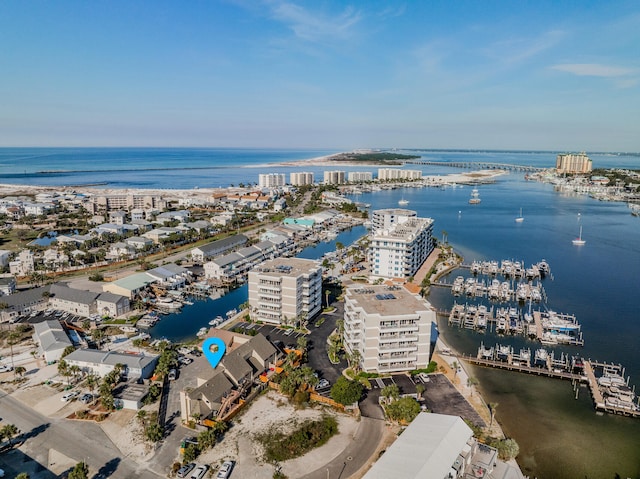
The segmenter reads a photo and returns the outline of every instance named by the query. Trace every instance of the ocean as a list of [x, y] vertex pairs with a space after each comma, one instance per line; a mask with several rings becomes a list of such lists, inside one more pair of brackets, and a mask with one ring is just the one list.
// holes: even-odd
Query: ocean
[[[640, 327], [635, 300], [640, 290], [640, 219], [631, 215], [625, 204], [601, 202], [587, 196], [566, 194], [555, 190], [551, 185], [524, 180], [524, 174], [513, 172], [479, 188], [480, 205], [468, 205], [471, 187], [407, 188], [358, 195], [354, 200], [371, 204], [371, 209], [394, 207], [402, 197], [410, 202], [407, 207], [435, 220], [434, 235], [445, 236], [466, 261], [493, 259], [517, 259], [529, 264], [547, 259], [554, 277], [544, 280], [549, 309], [576, 315], [584, 333], [585, 347], [557, 347], [560, 351], [624, 365], [634, 387], [640, 386], [640, 356], [637, 349]], [[474, 367], [471, 374], [479, 379], [485, 401], [498, 403], [497, 418], [506, 433], [520, 444], [519, 463], [528, 476], [542, 478], [612, 478], [616, 476], [640, 478], [640, 420], [595, 414], [588, 391], [582, 388], [576, 401], [569, 382]], [[336, 152], [326, 150], [168, 149], [0, 148], [0, 183], [63, 186], [101, 183], [104, 188], [174, 188], [217, 187], [258, 182], [258, 173], [302, 171], [313, 171], [318, 179], [323, 170], [376, 171], [378, 167], [312, 167], [268, 165], [275, 162], [302, 160]], [[496, 152], [407, 150], [399, 152], [419, 154], [429, 161], [489, 162], [554, 167], [556, 154], [548, 152]], [[492, 346], [496, 342], [535, 347], [533, 342], [450, 328], [441, 320], [439, 333], [457, 350], [474, 354], [481, 341]], [[245, 300], [247, 294], [240, 289], [215, 306], [197, 302], [197, 315], [204, 322]], [[639, 156], [590, 153], [594, 167], [640, 168]], [[448, 309], [454, 300], [447, 289], [434, 287], [428, 298], [437, 309]], [[177, 315], [162, 320], [153, 334], [168, 336], [189, 318]], [[407, 165], [426, 174], [460, 173], [461, 169], [444, 166]], [[586, 244], [580, 248], [571, 244], [581, 226]], [[307, 254], [318, 258], [330, 244]], [[524, 222], [514, 222], [522, 207]]]

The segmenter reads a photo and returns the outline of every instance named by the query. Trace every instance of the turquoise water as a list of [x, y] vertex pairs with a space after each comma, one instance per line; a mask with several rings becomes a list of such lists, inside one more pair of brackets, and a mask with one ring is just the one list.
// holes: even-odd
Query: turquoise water
[[[427, 189], [408, 188], [358, 195], [357, 201], [372, 204], [372, 209], [394, 207], [402, 196], [411, 202], [408, 207], [435, 220], [434, 234], [440, 238], [445, 230], [449, 241], [470, 262], [475, 259], [518, 259], [530, 264], [544, 258], [550, 263], [554, 279], [545, 280], [549, 309], [576, 315], [584, 331], [585, 346], [558, 350], [625, 365], [633, 386], [640, 387], [640, 355], [637, 348], [640, 324], [636, 299], [640, 290], [640, 219], [632, 216], [625, 204], [600, 202], [585, 196], [566, 195], [555, 191], [551, 185], [525, 181], [522, 174], [513, 173], [499, 178], [495, 184], [479, 186], [481, 205], [468, 205], [471, 187]], [[487, 401], [500, 403], [497, 416], [507, 434], [513, 436], [522, 447], [518, 460], [528, 476], [543, 478], [588, 478], [640, 477], [640, 420], [595, 414], [587, 391], [582, 389], [579, 399], [574, 401], [570, 383], [485, 369], [474, 369]], [[258, 173], [312, 170], [319, 176], [325, 167], [261, 167], [266, 163], [310, 158], [334, 152], [311, 150], [147, 149], [11, 149], [0, 149], [0, 183], [63, 185], [107, 182], [109, 187], [170, 188], [216, 187], [257, 181]], [[187, 314], [166, 316], [152, 331], [154, 336], [190, 337], [211, 319], [246, 300], [246, 289], [241, 288], [220, 300], [194, 304], [190, 320]], [[423, 158], [435, 161], [458, 161], [495, 162], [550, 167], [555, 164], [555, 153], [419, 151]], [[460, 351], [474, 353], [481, 341], [491, 343], [497, 339], [440, 325], [441, 333]], [[640, 168], [638, 156], [591, 155], [595, 167]], [[452, 300], [448, 290], [433, 287], [429, 300], [438, 308], [448, 308]], [[420, 165], [407, 167], [421, 170], [426, 174], [459, 173], [459, 168]], [[582, 224], [585, 247], [571, 245]], [[377, 167], [351, 167], [344, 170], [377, 171]], [[314, 254], [318, 257], [333, 245], [321, 245]], [[524, 223], [514, 223], [521, 207], [525, 218]], [[56, 169], [63, 173], [37, 173]], [[513, 339], [515, 347], [525, 340]], [[350, 243], [339, 236], [337, 242]]]

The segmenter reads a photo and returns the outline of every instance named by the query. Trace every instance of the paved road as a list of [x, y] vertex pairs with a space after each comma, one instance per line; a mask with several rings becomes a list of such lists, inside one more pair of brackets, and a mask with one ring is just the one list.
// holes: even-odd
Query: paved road
[[15, 424], [22, 433], [23, 443], [19, 449], [45, 467], [49, 466], [49, 449], [52, 448], [77, 462], [86, 461], [89, 465], [92, 471], [96, 471], [105, 477], [128, 479], [154, 479], [161, 477], [124, 457], [97, 424], [88, 421], [84, 422], [53, 418], [48, 418], [19, 402], [5, 393], [0, 391], [0, 410], [2, 410], [3, 422]]
[[345, 479], [350, 477], [371, 461], [374, 454], [384, 435], [385, 427], [385, 421], [362, 417], [360, 425], [352, 441], [348, 447], [328, 464], [302, 477], [301, 479]]

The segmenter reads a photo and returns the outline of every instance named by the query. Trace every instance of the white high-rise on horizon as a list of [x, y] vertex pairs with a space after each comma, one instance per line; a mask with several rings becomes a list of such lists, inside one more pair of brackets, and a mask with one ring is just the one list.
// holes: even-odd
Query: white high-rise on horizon
[[264, 188], [269, 188], [281, 186], [285, 185], [285, 173], [269, 173], [267, 174], [259, 174], [259, 187]]
[[346, 181], [346, 175], [345, 171], [332, 170], [334, 171], [324, 171], [324, 184], [344, 184]]
[[314, 174], [311, 172], [291, 172], [290, 175], [290, 184], [295, 186], [310, 185], [314, 183]]
[[361, 182], [372, 181], [373, 179], [373, 173], [371, 172], [349, 172], [348, 175], [348, 181], [351, 182]]
[[401, 179], [414, 180], [418, 180], [422, 178], [422, 171], [418, 170], [408, 170], [396, 168], [378, 168], [378, 180], [392, 180]]
[[588, 173], [592, 171], [592, 160], [584, 152], [577, 154], [561, 154], [557, 155], [556, 164], [556, 169], [558, 173], [574, 173], [578, 174], [583, 173]]

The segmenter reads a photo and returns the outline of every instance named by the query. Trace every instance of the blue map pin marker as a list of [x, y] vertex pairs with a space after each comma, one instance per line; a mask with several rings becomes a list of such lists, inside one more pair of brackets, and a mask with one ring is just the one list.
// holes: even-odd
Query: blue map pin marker
[[205, 356], [213, 368], [217, 366], [221, 360], [226, 350], [226, 345], [222, 339], [215, 337], [209, 337], [203, 342], [202, 349]]

